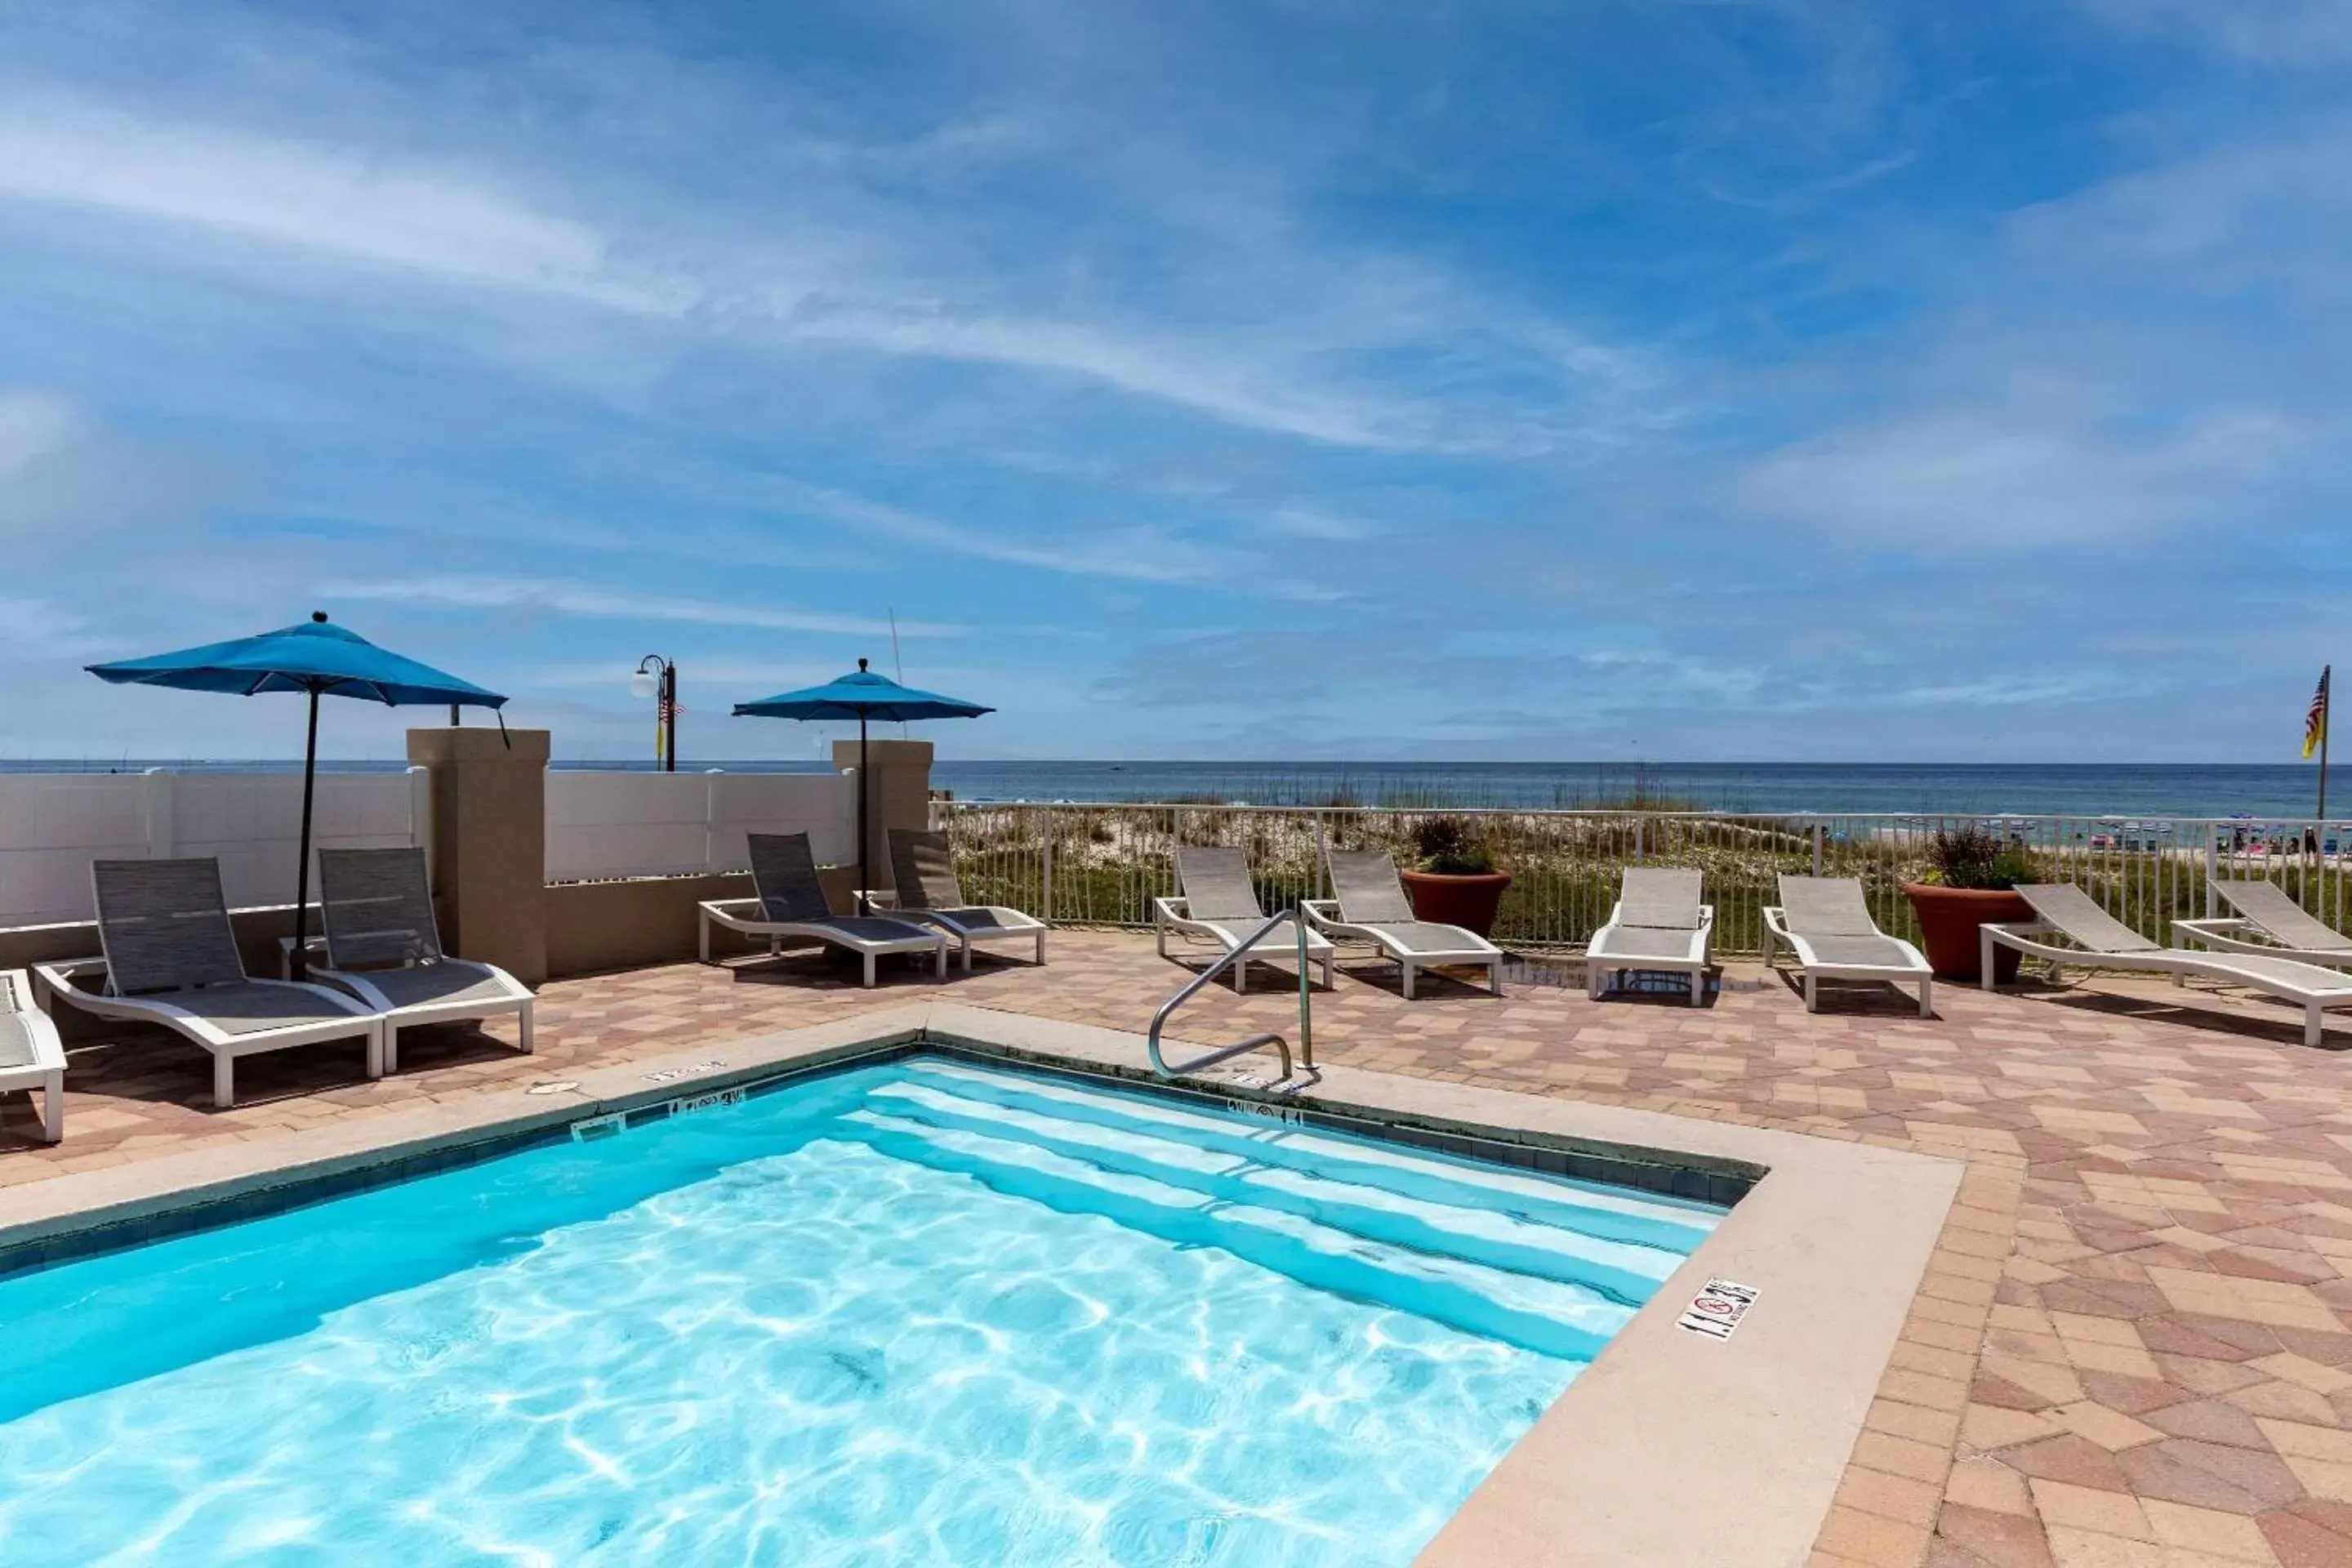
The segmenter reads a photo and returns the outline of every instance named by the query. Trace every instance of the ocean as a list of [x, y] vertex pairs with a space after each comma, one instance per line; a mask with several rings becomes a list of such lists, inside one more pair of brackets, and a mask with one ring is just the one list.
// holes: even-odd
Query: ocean
[[2316, 769], [2298, 764], [1500, 763], [1055, 762], [982, 763], [942, 760], [934, 764], [934, 785], [972, 800], [1210, 800], [1276, 805], [1345, 802], [1373, 805], [1573, 808], [1643, 803], [1656, 806], [1737, 812], [2006, 813], [2040, 816], [2306, 816], [2314, 810]]
[[[1643, 802], [1655, 807], [1746, 812], [1965, 813], [2091, 816], [2305, 817], [2314, 808], [2317, 770], [2309, 764], [1603, 763], [1307, 762], [1223, 763], [1076, 761], [974, 762], [948, 757], [935, 763], [932, 783], [964, 801], [1214, 801], [1272, 805], [1356, 804], [1407, 806], [1578, 808]], [[5, 772], [142, 771], [149, 767], [272, 771], [299, 767], [288, 761], [123, 761], [0, 762]], [[819, 772], [816, 763], [695, 759], [681, 764], [687, 771]], [[401, 763], [341, 761], [320, 764], [334, 771], [392, 771]], [[570, 762], [554, 767], [648, 770], [644, 761]]]

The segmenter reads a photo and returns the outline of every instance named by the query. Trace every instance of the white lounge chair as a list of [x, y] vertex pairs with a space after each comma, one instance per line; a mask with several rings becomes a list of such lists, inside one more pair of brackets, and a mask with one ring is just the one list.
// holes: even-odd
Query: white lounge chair
[[1587, 944], [1588, 996], [1600, 1000], [1622, 974], [1645, 972], [1684, 973], [1689, 979], [1691, 1005], [1704, 1005], [1709, 968], [1714, 908], [1702, 902], [1702, 873], [1695, 869], [1629, 868], [1623, 871], [1621, 896], [1609, 919]]
[[1919, 1016], [1932, 1016], [1933, 971], [1915, 945], [1883, 932], [1871, 918], [1859, 879], [1784, 875], [1778, 878], [1781, 904], [1764, 907], [1763, 963], [1771, 965], [1777, 942], [1790, 947], [1802, 971], [1804, 1005], [1808, 1012], [1818, 1011], [1818, 981], [1826, 978], [1883, 982], [1898, 987], [1917, 986]]
[[1389, 852], [1328, 850], [1325, 857], [1334, 899], [1301, 900], [1311, 931], [1337, 941], [1370, 942], [1400, 968], [1402, 998], [1413, 999], [1418, 971], [1450, 968], [1484, 968], [1492, 994], [1503, 994], [1502, 972], [1506, 955], [1493, 943], [1465, 928], [1417, 920]]
[[[2303, 1007], [2305, 1044], [2321, 1044], [2325, 1009], [2352, 1006], [2352, 976], [2288, 958], [2233, 952], [2198, 953], [2165, 949], [2106, 913], [2082, 889], [2072, 885], [2021, 885], [2015, 889], [2034, 909], [2037, 919], [2032, 923], [1988, 924], [1980, 928], [1985, 989], [1995, 989], [1991, 963], [1996, 946], [2003, 946], [2049, 961], [2053, 976], [2064, 967], [2152, 972], [2177, 978], [2200, 977], [2239, 984]], [[2073, 946], [2038, 940], [2044, 932], [2064, 937]]]
[[2215, 894], [2236, 911], [2236, 916], [2173, 921], [2174, 946], [2185, 948], [2191, 938], [2216, 951], [2284, 958], [2320, 965], [2352, 965], [2352, 940], [2310, 914], [2279, 885], [2266, 880], [2242, 879], [2213, 879], [2210, 884]]
[[426, 863], [422, 848], [319, 850], [318, 860], [325, 964], [310, 968], [310, 978], [349, 993], [383, 1016], [383, 1070], [397, 1071], [397, 1031], [405, 1025], [518, 1016], [520, 1053], [532, 1054], [534, 995], [528, 986], [495, 965], [446, 955], [441, 947], [429, 890]]
[[0, 1091], [22, 1089], [39, 1096], [44, 1138], [52, 1143], [63, 1136], [65, 1058], [58, 1034], [52, 1021], [35, 1004], [28, 976], [22, 970], [0, 972]]
[[1334, 899], [1301, 900], [1311, 931], [1331, 939], [1370, 942], [1401, 969], [1402, 998], [1413, 999], [1417, 971], [1450, 968], [1486, 969], [1490, 991], [1498, 997], [1503, 994], [1502, 971], [1506, 955], [1493, 943], [1465, 928], [1417, 920], [1389, 852], [1326, 849], [1326, 862]]
[[37, 964], [34, 972], [53, 1000], [106, 1018], [160, 1024], [205, 1047], [214, 1057], [214, 1101], [218, 1108], [234, 1105], [234, 1063], [244, 1056], [352, 1037], [363, 1041], [367, 1077], [383, 1076], [383, 1032], [379, 1015], [346, 993], [319, 984], [251, 978], [243, 966], [224, 899], [216, 860], [205, 858], [93, 861], [92, 873], [103, 957]]
[[1045, 963], [1046, 923], [1021, 910], [1006, 907], [972, 905], [963, 899], [950, 848], [945, 834], [892, 827], [887, 835], [895, 889], [867, 892], [866, 904], [921, 923], [939, 927], [958, 942], [963, 971], [971, 973], [974, 942], [1034, 942], [1034, 963]]
[[[1226, 953], [1238, 950], [1248, 934], [1267, 919], [1259, 903], [1242, 850], [1233, 848], [1179, 847], [1174, 854], [1181, 895], [1153, 900], [1158, 952], [1166, 959], [1170, 932], [1214, 942]], [[1297, 932], [1287, 921], [1249, 949], [1249, 956], [1235, 961], [1233, 971], [1236, 993], [1246, 991], [1248, 967], [1254, 962], [1297, 961]], [[1333, 946], [1309, 925], [1305, 931], [1308, 963], [1320, 962], [1326, 989], [1333, 985]]]
[[881, 955], [899, 953], [930, 953], [935, 959], [935, 979], [945, 980], [948, 963], [948, 938], [942, 931], [898, 918], [870, 915], [839, 916], [832, 913], [817, 873], [807, 833], [748, 835], [749, 850], [757, 897], [748, 900], [708, 901], [700, 904], [699, 955], [703, 963], [711, 963], [711, 934], [714, 925], [766, 941], [772, 954], [789, 940], [821, 942], [859, 953], [863, 961], [863, 986], [872, 988], [877, 983], [877, 961]]

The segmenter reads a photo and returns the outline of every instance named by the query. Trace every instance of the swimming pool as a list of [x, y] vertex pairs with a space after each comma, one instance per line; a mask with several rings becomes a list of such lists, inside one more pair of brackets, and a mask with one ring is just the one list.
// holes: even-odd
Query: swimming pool
[[1716, 1222], [1720, 1208], [1490, 1165], [1083, 1080], [921, 1055], [795, 1080], [773, 1092], [592, 1142], [557, 1143], [248, 1222], [0, 1280], [0, 1536], [16, 1565], [236, 1563], [1404, 1563]]

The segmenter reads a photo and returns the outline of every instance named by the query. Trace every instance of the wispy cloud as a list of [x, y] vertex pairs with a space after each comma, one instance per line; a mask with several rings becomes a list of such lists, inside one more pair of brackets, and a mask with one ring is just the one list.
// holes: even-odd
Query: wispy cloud
[[[319, 590], [331, 598], [394, 602], [456, 609], [523, 611], [587, 618], [658, 622], [885, 637], [893, 630], [889, 621], [758, 605], [616, 592], [563, 581], [438, 576], [408, 580], [335, 582]], [[901, 637], [946, 637], [963, 635], [963, 626], [908, 620], [895, 627]]]
[[607, 240], [584, 224], [534, 210], [461, 174], [410, 168], [356, 152], [253, 136], [201, 125], [158, 123], [80, 104], [27, 103], [0, 113], [0, 197], [93, 209], [138, 219], [190, 226], [228, 236], [454, 282], [544, 291], [630, 311], [677, 314], [692, 303], [691, 291], [672, 281], [625, 278], [614, 267]]
[[2260, 65], [2307, 69], [2336, 69], [2352, 52], [2352, 10], [2340, 0], [2245, 0], [2212, 5], [2200, 0], [2077, 0], [2088, 12], [2120, 28], [2157, 41], [2214, 48]]
[[132, 442], [96, 426], [70, 400], [44, 391], [0, 388], [0, 535], [20, 551], [52, 552], [85, 541], [93, 533], [181, 521], [233, 498], [243, 486], [233, 464], [197, 450]]

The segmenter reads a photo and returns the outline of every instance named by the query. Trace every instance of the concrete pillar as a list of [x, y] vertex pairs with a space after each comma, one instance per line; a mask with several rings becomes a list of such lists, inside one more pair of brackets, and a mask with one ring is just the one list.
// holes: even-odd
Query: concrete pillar
[[[869, 833], [867, 854], [869, 877], [878, 887], [890, 887], [887, 831], [891, 826], [927, 829], [929, 819], [929, 777], [934, 748], [929, 742], [870, 737], [866, 750], [871, 776], [866, 782]], [[834, 763], [838, 769], [854, 770], [858, 766], [859, 746], [856, 736], [834, 742]]]
[[436, 903], [444, 944], [457, 955], [499, 965], [527, 984], [539, 984], [548, 974], [545, 795], [550, 738], [547, 731], [467, 727], [410, 730], [407, 736], [407, 757], [429, 770]]

